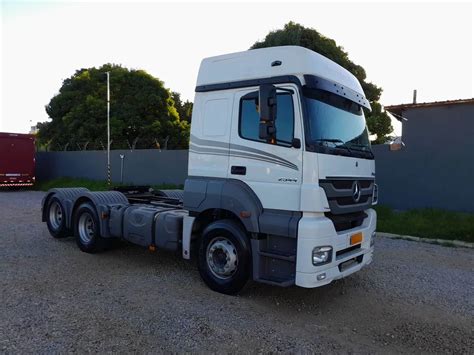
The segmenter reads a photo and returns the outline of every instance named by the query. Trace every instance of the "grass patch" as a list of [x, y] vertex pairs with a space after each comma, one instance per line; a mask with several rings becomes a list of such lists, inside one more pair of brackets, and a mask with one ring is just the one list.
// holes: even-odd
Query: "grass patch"
[[[57, 179], [39, 182], [37, 182], [33, 188], [36, 190], [44, 191], [48, 191], [49, 189], [56, 188], [84, 187], [92, 191], [104, 191], [109, 190], [109, 187], [105, 181], [99, 181], [84, 179], [80, 179], [63, 177]], [[111, 185], [114, 186], [119, 186], [117, 185]]]
[[[81, 179], [65, 177], [41, 182], [37, 182], [33, 188], [34, 190], [47, 191], [53, 188], [83, 187], [87, 188], [92, 191], [105, 191], [109, 190], [114, 187], [123, 186], [122, 184], [118, 184], [114, 183], [110, 186], [104, 181], [91, 180], [87, 179]], [[155, 185], [151, 186], [154, 190], [161, 189], [182, 189], [184, 185], [166, 184], [159, 185]]]
[[377, 216], [377, 230], [383, 232], [429, 238], [452, 240], [459, 240], [474, 243], [474, 214], [448, 211], [433, 209], [420, 209], [404, 211], [395, 211], [386, 206], [376, 206]]

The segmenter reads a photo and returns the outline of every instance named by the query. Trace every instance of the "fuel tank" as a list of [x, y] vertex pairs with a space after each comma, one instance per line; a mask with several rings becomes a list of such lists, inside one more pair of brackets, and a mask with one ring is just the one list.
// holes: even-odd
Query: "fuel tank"
[[178, 251], [182, 236], [182, 221], [184, 216], [188, 215], [188, 211], [171, 207], [165, 207], [149, 205], [123, 205], [112, 207], [110, 211], [110, 232], [113, 237], [121, 238], [129, 241], [134, 244], [140, 245], [146, 247], [151, 246], [155, 246], [159, 249], [163, 249], [171, 251]]

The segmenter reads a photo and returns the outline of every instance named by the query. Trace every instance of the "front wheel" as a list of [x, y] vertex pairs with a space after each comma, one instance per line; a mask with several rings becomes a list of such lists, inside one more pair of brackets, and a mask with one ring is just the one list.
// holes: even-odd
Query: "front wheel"
[[91, 203], [87, 202], [79, 206], [74, 216], [74, 235], [76, 239], [76, 242], [81, 251], [89, 253], [95, 253], [105, 249], [108, 241], [100, 236], [99, 219], [95, 208]]
[[240, 291], [245, 285], [249, 277], [251, 268], [251, 250], [248, 238], [242, 227], [236, 222], [232, 220], [219, 220], [206, 227], [202, 235], [199, 251], [199, 271], [203, 280], [212, 290], [226, 294], [234, 294]]

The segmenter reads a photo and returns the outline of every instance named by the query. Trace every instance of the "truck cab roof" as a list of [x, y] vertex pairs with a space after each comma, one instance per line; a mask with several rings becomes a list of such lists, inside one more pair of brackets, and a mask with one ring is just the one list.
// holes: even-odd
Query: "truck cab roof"
[[297, 46], [279, 46], [245, 51], [211, 57], [203, 59], [201, 63], [197, 80], [197, 86], [225, 83], [287, 75], [293, 75], [298, 77], [303, 84], [304, 82], [304, 75], [312, 75], [333, 81], [343, 85], [351, 89], [365, 97], [361, 86], [356, 77], [347, 70], [334, 62], [318, 53], [303, 47]]

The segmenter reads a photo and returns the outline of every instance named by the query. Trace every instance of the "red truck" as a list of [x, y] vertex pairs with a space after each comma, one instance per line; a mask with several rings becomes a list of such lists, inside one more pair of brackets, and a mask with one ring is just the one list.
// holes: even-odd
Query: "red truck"
[[0, 133], [0, 187], [11, 186], [32, 186], [35, 181], [35, 136], [30, 134], [4, 133]]

